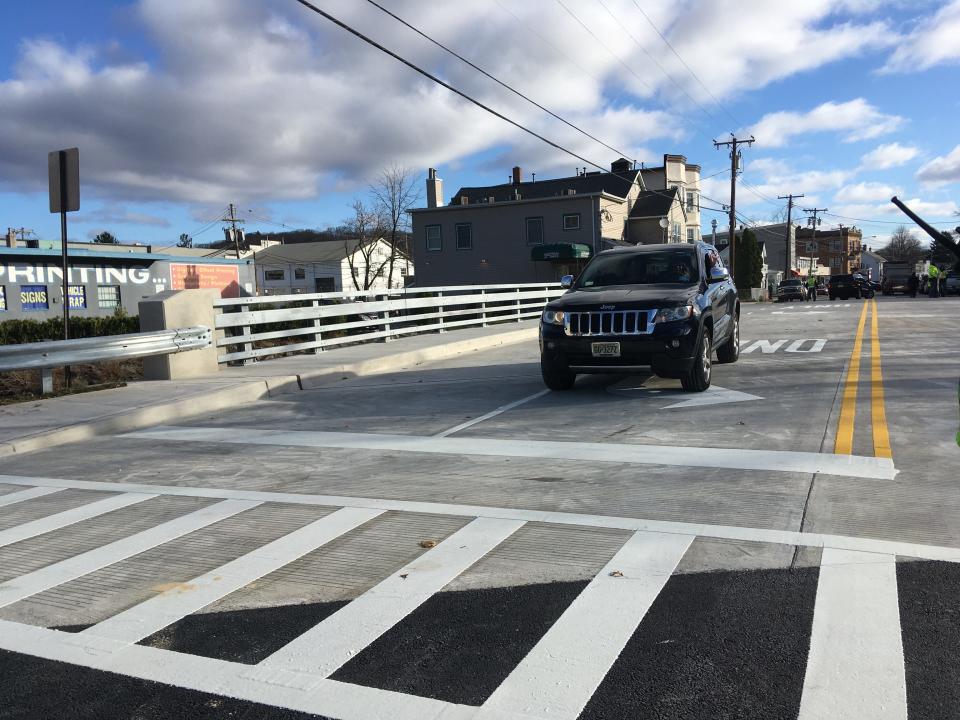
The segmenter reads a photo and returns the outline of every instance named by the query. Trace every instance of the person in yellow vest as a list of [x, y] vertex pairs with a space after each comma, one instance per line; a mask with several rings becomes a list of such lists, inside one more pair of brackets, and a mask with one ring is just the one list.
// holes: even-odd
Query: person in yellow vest
[[817, 277], [811, 273], [807, 278], [808, 298], [809, 302], [810, 301], [816, 302], [817, 298]]
[[932, 263], [931, 263], [928, 270], [928, 289], [929, 291], [928, 298], [939, 298], [939, 278], [940, 272], [938, 267]]

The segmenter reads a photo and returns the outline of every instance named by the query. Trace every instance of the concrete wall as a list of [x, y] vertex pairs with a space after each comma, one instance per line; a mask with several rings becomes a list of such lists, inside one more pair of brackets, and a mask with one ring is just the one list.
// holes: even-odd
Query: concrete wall
[[[179, 287], [204, 286], [229, 287], [228, 295], [252, 294], [254, 285], [253, 266], [245, 262], [206, 260], [199, 261], [194, 258], [159, 259], [144, 253], [124, 255], [106, 252], [98, 255], [78, 254], [70, 258], [69, 283], [72, 287], [70, 308], [72, 317], [102, 317], [114, 314], [116, 310], [111, 298], [116, 291], [106, 288], [119, 288], [119, 308], [131, 315], [137, 315], [140, 301], [161, 292]], [[28, 319], [41, 320], [62, 316], [63, 298], [59, 252], [22, 249], [0, 251], [0, 284], [3, 300], [0, 304], [0, 321], [11, 319]], [[101, 299], [99, 288], [110, 295]]]
[[[530, 259], [532, 246], [527, 244], [525, 219], [529, 217], [543, 217], [544, 243], [577, 243], [594, 247], [592, 214], [596, 199], [589, 195], [575, 195], [549, 199], [460, 206], [454, 205], [446, 206], [443, 210], [413, 213], [413, 251], [417, 286], [539, 282], [556, 280], [552, 263], [534, 262]], [[472, 250], [456, 249], [456, 226], [460, 223], [469, 223], [472, 228]], [[426, 226], [435, 224], [441, 227], [442, 248], [439, 252], [426, 249]], [[563, 230], [563, 215], [580, 213], [580, 230]], [[599, 235], [601, 228], [598, 224], [596, 230]], [[618, 229], [616, 239], [621, 237]]]
[[[142, 332], [204, 326], [209, 327], [215, 338], [216, 333], [214, 329], [216, 313], [213, 302], [220, 297], [220, 292], [213, 289], [191, 289], [193, 290], [166, 291], [155, 295], [140, 302], [138, 310]], [[144, 358], [144, 377], [148, 380], [180, 380], [213, 374], [218, 371], [218, 349], [213, 341], [209, 347], [165, 355]]]

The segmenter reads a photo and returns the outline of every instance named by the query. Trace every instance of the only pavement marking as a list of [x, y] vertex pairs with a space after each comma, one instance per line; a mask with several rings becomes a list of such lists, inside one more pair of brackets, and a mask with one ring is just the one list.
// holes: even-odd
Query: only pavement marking
[[0, 507], [7, 506], [62, 491], [60, 488], [36, 487], [5, 494], [0, 497]]
[[510, 439], [430, 437], [403, 435], [309, 431], [265, 430], [255, 434], [238, 434], [231, 428], [209, 427], [159, 426], [151, 429], [126, 434], [119, 437], [140, 439], [197, 442], [212, 442], [326, 448], [480, 456], [520, 457], [553, 460], [561, 459], [628, 464], [651, 464], [690, 467], [706, 467], [777, 472], [819, 473], [839, 476], [891, 480], [897, 472], [891, 459], [805, 452], [656, 445], [519, 440]]

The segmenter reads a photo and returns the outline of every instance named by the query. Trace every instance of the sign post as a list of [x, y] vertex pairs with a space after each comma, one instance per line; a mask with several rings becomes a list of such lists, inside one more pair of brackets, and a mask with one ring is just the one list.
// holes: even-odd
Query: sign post
[[[60, 213], [61, 225], [62, 259], [62, 295], [63, 317], [63, 340], [69, 339], [69, 275], [67, 229], [67, 212], [79, 210], [80, 205], [79, 194], [79, 152], [77, 147], [56, 151], [52, 151], [48, 155], [49, 204], [51, 213]], [[69, 366], [65, 370], [66, 383], [69, 388], [71, 380]]]

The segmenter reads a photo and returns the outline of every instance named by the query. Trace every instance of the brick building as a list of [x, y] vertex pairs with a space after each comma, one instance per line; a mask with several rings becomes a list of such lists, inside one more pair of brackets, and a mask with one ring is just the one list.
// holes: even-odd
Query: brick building
[[861, 269], [863, 248], [861, 230], [855, 227], [841, 226], [834, 229], [812, 231], [810, 228], [798, 228], [796, 232], [796, 249], [798, 258], [818, 257], [820, 266], [829, 268], [830, 275], [850, 274]]

